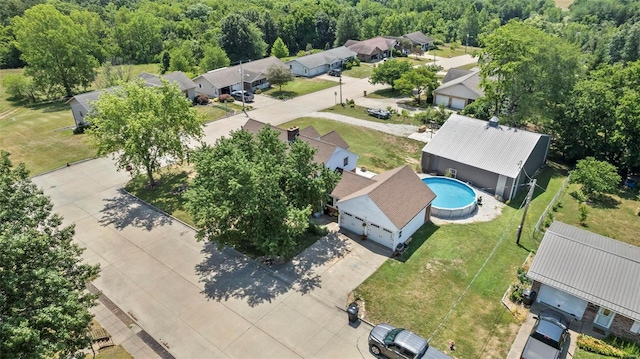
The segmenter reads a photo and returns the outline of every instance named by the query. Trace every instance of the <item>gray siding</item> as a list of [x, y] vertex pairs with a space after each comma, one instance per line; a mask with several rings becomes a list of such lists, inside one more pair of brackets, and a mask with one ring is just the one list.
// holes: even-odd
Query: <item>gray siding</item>
[[453, 168], [457, 171], [456, 178], [464, 182], [470, 182], [475, 187], [490, 193], [495, 193], [499, 175], [497, 174], [474, 167], [466, 165], [444, 158], [427, 154], [423, 154], [423, 170], [428, 173], [431, 172], [436, 172], [439, 174], [444, 174], [448, 168]]

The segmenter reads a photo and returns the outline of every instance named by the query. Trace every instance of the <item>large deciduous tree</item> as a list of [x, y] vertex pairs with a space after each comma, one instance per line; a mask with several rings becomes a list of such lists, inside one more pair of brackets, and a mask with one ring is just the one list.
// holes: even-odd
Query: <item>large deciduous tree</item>
[[52, 212], [52, 204], [30, 180], [28, 173], [23, 164], [13, 167], [7, 152], [2, 151], [0, 157], [0, 358], [45, 358], [64, 357], [88, 346], [91, 341], [87, 335], [92, 316], [88, 309], [94, 305], [95, 297], [85, 291], [87, 283], [98, 275], [99, 267], [81, 263], [82, 249], [72, 242], [74, 226], [61, 227], [62, 217]]
[[17, 47], [22, 53], [21, 57], [27, 64], [25, 74], [32, 76], [35, 82], [53, 94], [63, 92], [68, 97], [73, 96], [79, 86], [88, 87], [95, 78], [95, 68], [99, 65], [93, 54], [97, 53], [96, 45], [91, 41], [92, 37], [84, 27], [73, 22], [71, 18], [61, 13], [52, 5], [37, 5], [27, 10], [22, 17], [14, 17], [13, 24]]
[[206, 45], [203, 50], [204, 52], [204, 56], [200, 62], [200, 70], [203, 72], [214, 70], [219, 68], [226, 67], [230, 65], [230, 59], [222, 48], [218, 46]]
[[119, 51], [119, 55], [128, 63], [135, 63], [142, 64], [152, 62], [154, 58], [162, 52], [162, 35], [161, 30], [162, 24], [158, 18], [151, 13], [140, 10], [133, 12], [124, 7], [117, 11], [115, 19], [115, 40], [118, 45]]
[[353, 7], [348, 7], [338, 18], [336, 25], [336, 35], [335, 45], [340, 46], [344, 45], [346, 41], [351, 39], [355, 40], [359, 40], [361, 35], [361, 19], [359, 11]]
[[160, 87], [149, 87], [139, 79], [125, 84], [111, 92], [105, 91], [93, 105], [93, 110], [86, 119], [93, 125], [87, 132], [89, 141], [97, 150], [97, 156], [113, 155], [120, 170], [126, 168], [136, 173], [144, 172], [149, 180], [149, 185], [154, 186], [153, 172], [161, 167], [163, 159], [181, 161], [187, 158], [189, 141], [202, 138], [202, 120], [189, 101], [177, 86], [163, 79]]
[[187, 207], [198, 227], [198, 238], [216, 242], [219, 247], [225, 246], [238, 247], [266, 255], [287, 255], [294, 249], [300, 236], [308, 226], [310, 214], [328, 200], [328, 194], [338, 182], [339, 174], [312, 160], [315, 152], [306, 142], [295, 140], [289, 146], [279, 138], [279, 133], [267, 127], [255, 135], [243, 130], [233, 132], [230, 137], [220, 138], [213, 147], [205, 146], [194, 155], [195, 166], [197, 174], [186, 195]]
[[588, 196], [595, 194], [609, 193], [614, 190], [616, 186], [620, 183], [621, 178], [618, 174], [615, 166], [605, 161], [599, 161], [592, 157], [588, 157], [579, 161], [578, 160], [575, 170], [572, 171], [571, 176], [571, 182], [580, 184], [582, 187], [582, 192]]
[[485, 49], [480, 62], [482, 83], [486, 97], [494, 103], [495, 114], [503, 117], [505, 122], [518, 126], [527, 121], [535, 122], [558, 115], [558, 106], [566, 101], [581, 72], [580, 53], [576, 47], [557, 37], [517, 21], [512, 21], [484, 38]]
[[420, 104], [421, 96], [425, 94], [425, 98], [429, 97], [434, 89], [438, 87], [438, 81], [436, 75], [436, 71], [421, 65], [420, 67], [414, 68], [407, 72], [401, 75], [399, 79], [395, 81], [395, 86], [401, 93], [406, 94], [413, 95], [417, 103]]
[[387, 84], [391, 85], [392, 89], [395, 89], [395, 82], [400, 79], [402, 75], [412, 70], [411, 64], [407, 61], [402, 61], [394, 59], [389, 59], [389, 60], [382, 62], [375, 67], [369, 81], [372, 84]]
[[267, 44], [263, 41], [260, 29], [239, 14], [232, 13], [226, 17], [221, 22], [221, 35], [220, 42], [222, 47], [233, 62], [259, 59], [263, 58], [266, 52]]

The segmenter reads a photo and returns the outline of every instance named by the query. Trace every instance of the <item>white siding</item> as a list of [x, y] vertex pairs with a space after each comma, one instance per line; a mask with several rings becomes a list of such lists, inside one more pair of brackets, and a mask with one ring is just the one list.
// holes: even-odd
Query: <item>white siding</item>
[[297, 76], [309, 76], [308, 71], [309, 73], [308, 69], [297, 61], [294, 60], [286, 63], [290, 68], [292, 73]]
[[218, 97], [219, 93], [217, 88], [213, 87], [211, 83], [202, 77], [197, 77], [193, 80], [197, 85], [194, 91], [198, 94], [204, 94], [210, 97], [211, 98]]
[[[329, 168], [333, 170], [337, 168], [342, 168], [347, 171], [352, 171], [357, 167], [357, 163], [359, 156], [347, 150], [338, 147], [331, 157], [325, 165]], [[348, 165], [344, 167], [344, 158], [348, 157]]]
[[426, 207], [424, 208], [406, 225], [402, 228], [401, 233], [402, 234], [394, 244], [394, 249], [397, 243], [403, 243], [417, 231], [425, 222]]
[[466, 86], [459, 84], [449, 87], [437, 89], [437, 94], [440, 95], [448, 96], [466, 99], [476, 99], [480, 97], [478, 94], [470, 90]]
[[[372, 240], [391, 249], [394, 249], [397, 242], [397, 238], [398, 230], [389, 219], [369, 197], [365, 195], [342, 202], [343, 201], [338, 202], [337, 207], [341, 214], [341, 219], [344, 212], [351, 214], [360, 218], [367, 224], [366, 230], [369, 230], [370, 224], [374, 224], [380, 227], [391, 231], [392, 240], [375, 237], [369, 238]], [[355, 230], [360, 229], [360, 232], [353, 231], [361, 235], [364, 231], [364, 228], [358, 228], [357, 224], [363, 222], [354, 222]], [[339, 226], [349, 229], [349, 225], [343, 225], [342, 220]]]

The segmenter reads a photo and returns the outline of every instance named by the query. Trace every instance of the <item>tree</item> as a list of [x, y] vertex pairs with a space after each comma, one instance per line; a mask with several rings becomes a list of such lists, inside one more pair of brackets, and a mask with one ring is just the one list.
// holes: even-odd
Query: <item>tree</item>
[[141, 79], [124, 84], [112, 92], [105, 91], [93, 105], [93, 109], [86, 119], [94, 125], [86, 131], [90, 143], [96, 147], [98, 156], [113, 156], [119, 169], [127, 168], [135, 173], [146, 172], [150, 186], [156, 185], [152, 173], [161, 167], [161, 160], [167, 158], [178, 161], [184, 160], [189, 152], [188, 145], [190, 141], [202, 137], [202, 121], [195, 109], [177, 86], [162, 79], [162, 85], [158, 87], [147, 87]]
[[406, 33], [405, 29], [405, 25], [406, 21], [405, 16], [398, 15], [397, 13], [393, 13], [389, 16], [385, 16], [381, 23], [379, 33], [384, 36], [401, 36]]
[[611, 193], [621, 181], [621, 177], [618, 175], [616, 167], [607, 162], [599, 161], [592, 157], [588, 157], [585, 159], [578, 161], [576, 167], [571, 174], [571, 182], [581, 184], [583, 194], [589, 196], [599, 193]]
[[30, 78], [20, 74], [8, 74], [4, 76], [2, 81], [2, 85], [7, 93], [14, 99], [20, 100], [35, 101], [36, 96], [35, 92], [35, 88]]
[[230, 64], [230, 59], [222, 48], [218, 46], [204, 45], [204, 56], [200, 62], [200, 70], [203, 72], [209, 71], [224, 67], [228, 67]]
[[162, 52], [162, 37], [161, 24], [160, 20], [150, 13], [140, 10], [132, 13], [127, 7], [122, 7], [117, 11], [115, 21], [115, 38], [119, 51], [119, 55], [123, 57], [126, 62], [139, 64], [150, 63], [158, 55]]
[[411, 71], [412, 67], [410, 63], [406, 61], [401, 61], [394, 59], [390, 59], [386, 61], [381, 63], [376, 67], [374, 69], [369, 81], [372, 84], [387, 84], [391, 85], [392, 89], [395, 89], [395, 81], [401, 78], [404, 73]]
[[282, 39], [278, 37], [273, 44], [271, 51], [271, 56], [274, 56], [278, 58], [281, 58], [289, 56], [289, 50]]
[[95, 53], [95, 44], [91, 43], [89, 34], [85, 28], [74, 23], [71, 18], [62, 14], [51, 5], [37, 5], [25, 11], [24, 16], [13, 19], [13, 28], [15, 33], [17, 47], [22, 53], [22, 58], [28, 65], [25, 70], [25, 74], [32, 77], [37, 85], [47, 89], [53, 94], [62, 90], [67, 97], [71, 97], [79, 86], [88, 87], [95, 78], [95, 69], [98, 65], [97, 59], [90, 54]]
[[360, 26], [361, 18], [359, 13], [357, 9], [353, 7], [348, 7], [338, 18], [336, 25], [336, 35], [335, 46], [342, 46], [347, 40], [351, 39], [356, 40], [360, 39]]
[[420, 99], [423, 94], [425, 95], [425, 99], [431, 96], [432, 91], [438, 86], [438, 81], [436, 76], [436, 72], [432, 71], [428, 68], [423, 66], [413, 68], [409, 71], [401, 75], [399, 79], [395, 81], [395, 86], [401, 93], [406, 94], [413, 95], [417, 103], [420, 104]]
[[506, 122], [519, 127], [526, 121], [535, 122], [545, 118], [552, 118], [558, 115], [560, 105], [566, 103], [571, 90], [581, 74], [580, 52], [576, 47], [563, 40], [520, 22], [512, 21], [484, 38], [485, 49], [480, 61], [482, 85], [486, 97], [494, 103], [494, 114], [502, 116]]
[[250, 60], [263, 58], [266, 52], [267, 45], [262, 39], [262, 33], [255, 25], [248, 22], [245, 18], [238, 14], [233, 13], [221, 20], [221, 35], [220, 42], [222, 47], [230, 58], [232, 62]]
[[2, 151], [0, 157], [0, 250], [0, 339], [0, 358], [44, 358], [65, 357], [87, 347], [90, 343], [88, 332], [92, 314], [87, 310], [95, 304], [95, 296], [86, 292], [86, 284], [97, 277], [100, 267], [81, 263], [83, 250], [73, 243], [74, 226], [61, 227], [62, 217], [52, 212], [52, 203], [31, 181], [23, 163], [14, 168], [7, 152]]
[[270, 84], [274, 85], [279, 86], [279, 91], [282, 91], [282, 85], [294, 80], [295, 78], [294, 76], [288, 68], [276, 65], [273, 65], [268, 68], [266, 73], [267, 79]]
[[332, 44], [335, 40], [335, 24], [333, 20], [324, 11], [320, 11], [315, 14], [315, 48], [321, 49], [327, 44]]
[[309, 215], [328, 199], [328, 194], [337, 183], [339, 175], [322, 164], [312, 161], [316, 151], [305, 142], [296, 139], [289, 146], [279, 139], [279, 132], [266, 127], [255, 135], [243, 130], [232, 132], [231, 136], [218, 139], [213, 147], [205, 146], [194, 154], [196, 176], [185, 196], [187, 200], [186, 207], [199, 229], [197, 233], [197, 238], [216, 242], [219, 248], [229, 246], [264, 255], [286, 255], [292, 252], [309, 223]]

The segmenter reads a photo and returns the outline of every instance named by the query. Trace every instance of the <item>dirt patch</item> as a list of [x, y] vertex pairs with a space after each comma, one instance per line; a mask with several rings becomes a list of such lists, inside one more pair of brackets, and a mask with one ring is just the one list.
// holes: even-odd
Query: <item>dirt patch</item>
[[0, 121], [8, 118], [14, 114], [21, 110], [21, 108], [16, 108], [14, 109], [0, 113]]

